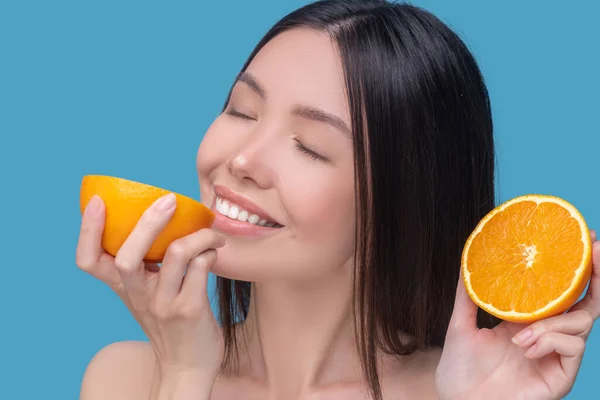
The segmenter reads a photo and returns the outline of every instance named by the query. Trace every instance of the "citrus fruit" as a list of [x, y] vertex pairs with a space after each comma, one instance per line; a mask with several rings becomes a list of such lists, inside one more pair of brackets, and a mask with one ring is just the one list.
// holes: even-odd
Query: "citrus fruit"
[[496, 207], [481, 220], [468, 238], [463, 250], [461, 264], [463, 278], [466, 290], [474, 303], [487, 312], [503, 320], [526, 323], [563, 313], [578, 300], [590, 279], [592, 270], [591, 259], [592, 243], [587, 225], [582, 215], [573, 205], [558, 197], [545, 195], [530, 194], [514, 198]]
[[[85, 175], [82, 180], [80, 190], [80, 208], [82, 213], [93, 196], [97, 195], [104, 201], [106, 213], [105, 225], [102, 240], [102, 245], [105, 251], [114, 256], [131, 232], [144, 212], [159, 198], [171, 192], [167, 190], [146, 184], [112, 176], [96, 175]], [[203, 228], [211, 227], [215, 217], [212, 211], [201, 203], [189, 197], [174, 192], [176, 198], [176, 209], [171, 219], [155, 240], [146, 255], [144, 261], [157, 263], [161, 262], [170, 243], [179, 238], [185, 236]]]

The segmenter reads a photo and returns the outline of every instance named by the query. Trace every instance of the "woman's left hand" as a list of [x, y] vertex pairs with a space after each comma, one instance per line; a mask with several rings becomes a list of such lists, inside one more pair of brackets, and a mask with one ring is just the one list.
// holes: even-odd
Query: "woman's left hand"
[[586, 342], [594, 322], [600, 315], [600, 241], [596, 241], [596, 234], [592, 232], [592, 243], [593, 273], [586, 295], [566, 313], [538, 321], [528, 326], [504, 321], [493, 329], [478, 329], [476, 325], [477, 306], [470, 299], [461, 280], [459, 281], [454, 309], [448, 330], [442, 356], [436, 372], [436, 382], [437, 392], [441, 400], [504, 399], [523, 399], [540, 400], [561, 399], [571, 391], [582, 361]]

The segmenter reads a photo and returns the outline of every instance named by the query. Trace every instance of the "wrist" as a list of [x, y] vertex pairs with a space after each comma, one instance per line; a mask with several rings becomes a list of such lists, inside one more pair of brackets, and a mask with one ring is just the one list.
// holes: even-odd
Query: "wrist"
[[156, 400], [197, 400], [201, 399], [206, 400], [210, 399], [211, 394], [214, 383], [217, 377], [217, 373], [207, 373], [199, 371], [168, 371], [162, 370], [160, 373], [160, 382], [158, 388]]

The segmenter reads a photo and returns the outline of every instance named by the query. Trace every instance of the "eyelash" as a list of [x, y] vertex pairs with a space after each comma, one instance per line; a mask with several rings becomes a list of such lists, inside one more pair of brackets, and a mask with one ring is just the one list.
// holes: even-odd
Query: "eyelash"
[[247, 120], [255, 120], [255, 119], [232, 108], [226, 111], [226, 114], [231, 115], [231, 116]]
[[[322, 162], [328, 162], [327, 158], [326, 158], [304, 146], [298, 139], [294, 139], [295, 147], [300, 151], [314, 160]], [[255, 119], [232, 108], [231, 108], [226, 111], [226, 114], [239, 118], [246, 120], [255, 120]]]
[[327, 158], [326, 158], [304, 146], [299, 140], [295, 139], [294, 138], [296, 148], [308, 156], [317, 161], [324, 162], [328, 162]]

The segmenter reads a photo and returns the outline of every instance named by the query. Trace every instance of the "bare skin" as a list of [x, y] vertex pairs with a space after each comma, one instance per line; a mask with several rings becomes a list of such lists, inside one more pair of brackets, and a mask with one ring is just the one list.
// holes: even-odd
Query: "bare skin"
[[[260, 207], [279, 226], [257, 235], [227, 234], [228, 218], [221, 215], [214, 228], [200, 231], [172, 243], [160, 268], [142, 263], [144, 253], [176, 209], [164, 198], [150, 207], [114, 259], [100, 248], [105, 213], [101, 201], [93, 201], [84, 214], [77, 252], [77, 265], [110, 286], [123, 300], [149, 337], [149, 343], [125, 342], [109, 345], [95, 356], [86, 370], [81, 391], [82, 400], [111, 399], [196, 399], [367, 399], [368, 393], [357, 355], [351, 316], [351, 278], [355, 220], [352, 139], [343, 125], [350, 126], [341, 62], [335, 46], [327, 35], [306, 29], [294, 29], [277, 36], [261, 50], [235, 88], [226, 111], [215, 119], [198, 149], [197, 168], [203, 201], [214, 208], [219, 187], [226, 187]], [[433, 349], [395, 358], [380, 356], [383, 399], [493, 399], [556, 399], [564, 397], [573, 385], [593, 323], [600, 315], [600, 242], [594, 243], [594, 273], [588, 294], [568, 313], [531, 324], [529, 336], [517, 335], [528, 327], [505, 323], [492, 330], [478, 330], [475, 323], [477, 309], [459, 284], [444, 350]], [[246, 321], [247, 347], [243, 347], [238, 372], [225, 374], [218, 369], [223, 356], [223, 337], [211, 311], [206, 291], [208, 270], [225, 277], [253, 282], [250, 312]]]
[[[82, 391], [81, 398], [98, 399], [102, 398], [140, 400], [148, 400], [154, 371], [155, 359], [154, 351], [148, 342], [119, 342], [108, 346], [97, 355], [87, 372]], [[294, 396], [286, 397], [273, 393], [268, 384], [255, 378], [252, 373], [245, 372], [235, 377], [221, 376], [216, 380], [210, 400], [224, 400], [245, 399], [249, 400], [282, 399], [313, 400], [319, 399], [344, 400], [362, 400], [368, 398], [365, 394], [364, 381], [360, 378], [353, 380], [342, 380], [309, 388]], [[440, 355], [440, 350], [433, 350], [428, 353], [419, 353], [403, 361], [390, 361], [382, 381], [384, 399], [437, 399], [434, 383], [434, 375]], [[92, 370], [95, 366], [99, 370]]]

